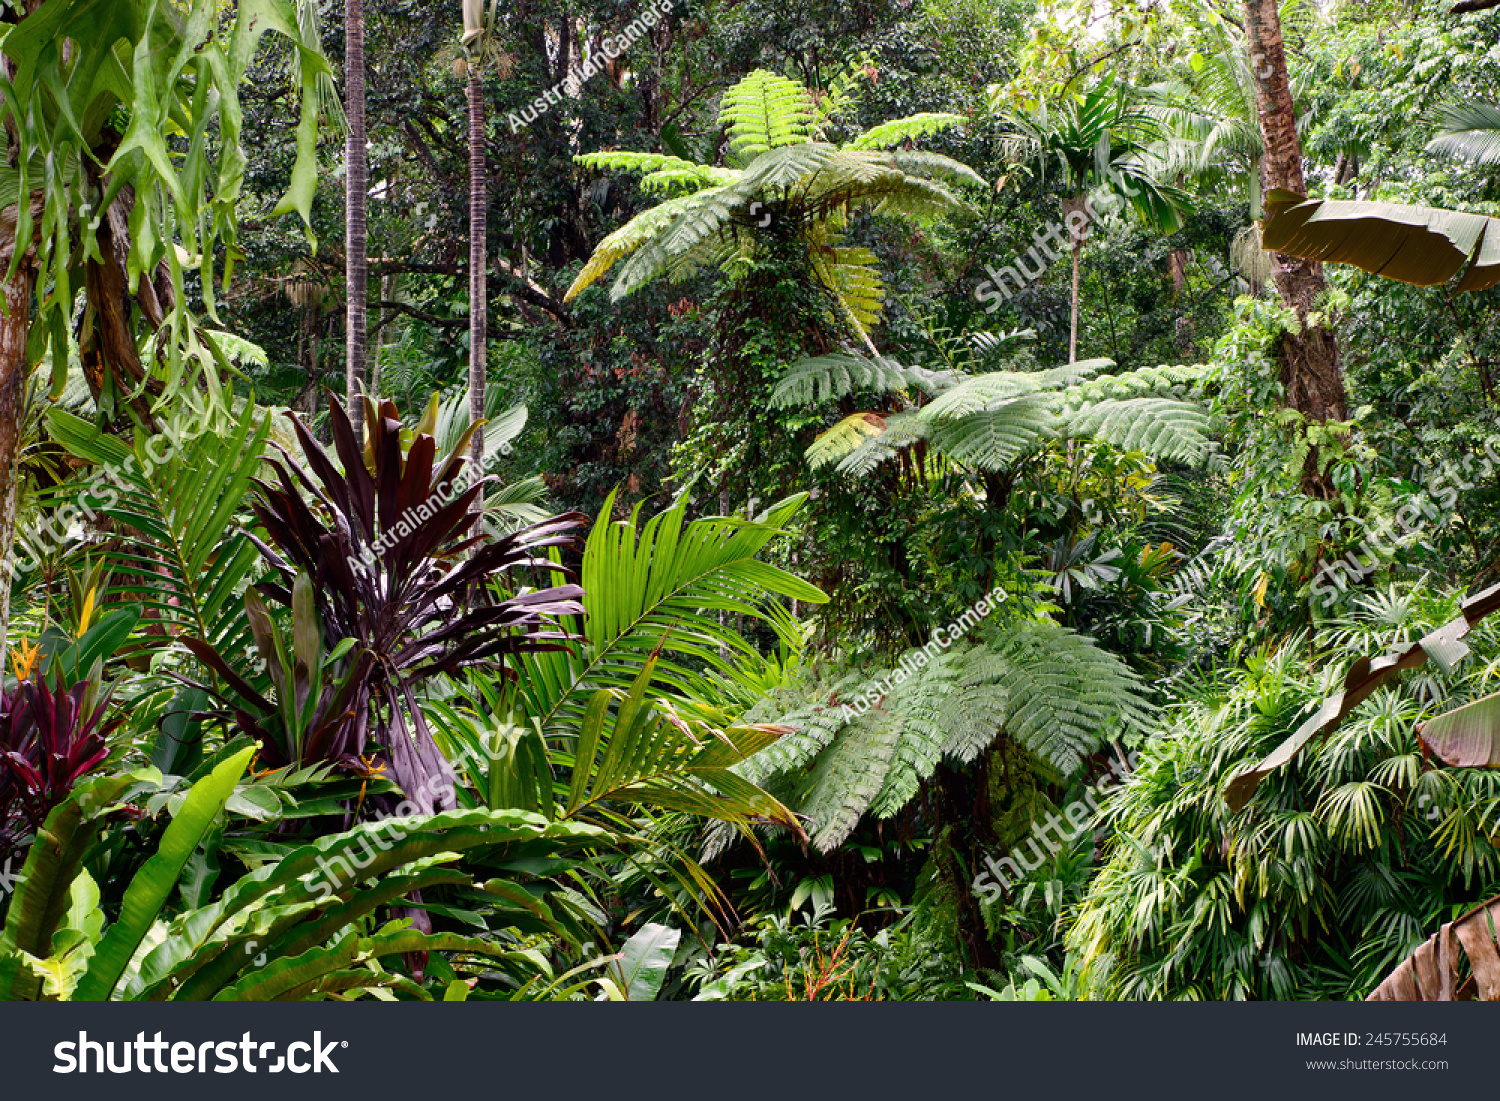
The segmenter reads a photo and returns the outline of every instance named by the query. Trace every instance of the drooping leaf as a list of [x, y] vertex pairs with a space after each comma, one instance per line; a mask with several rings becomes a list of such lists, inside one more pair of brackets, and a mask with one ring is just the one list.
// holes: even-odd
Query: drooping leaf
[[1500, 219], [1448, 210], [1381, 202], [1308, 199], [1293, 192], [1277, 189], [1266, 195], [1268, 217], [1261, 240], [1265, 249], [1314, 260], [1351, 264], [1373, 274], [1422, 287], [1440, 284], [1463, 272], [1455, 292], [1490, 289], [1500, 283]]

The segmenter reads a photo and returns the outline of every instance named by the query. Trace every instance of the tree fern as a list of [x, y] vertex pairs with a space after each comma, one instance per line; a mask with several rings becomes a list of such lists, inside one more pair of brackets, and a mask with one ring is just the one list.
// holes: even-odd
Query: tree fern
[[859, 150], [889, 148], [920, 139], [943, 130], [963, 125], [968, 121], [964, 116], [954, 114], [924, 112], [903, 118], [882, 123], [868, 129], [856, 137], [847, 147]]
[[741, 765], [739, 771], [809, 820], [809, 838], [825, 853], [842, 843], [865, 814], [888, 819], [909, 803], [945, 757], [956, 764], [970, 763], [1004, 734], [1057, 770], [1069, 775], [1116, 730], [1142, 727], [1151, 717], [1140, 682], [1124, 664], [1085, 637], [1049, 623], [1023, 622], [988, 631], [983, 642], [943, 651], [930, 647], [907, 651], [893, 669], [819, 669], [772, 693], [746, 715], [746, 720], [790, 727], [794, 731]]
[[878, 146], [907, 142], [963, 120], [957, 116], [929, 114], [896, 121], [862, 134], [859, 144], [841, 148], [820, 139], [831, 115], [855, 98], [852, 72], [841, 77], [832, 98], [819, 107], [805, 87], [760, 69], [724, 93], [719, 122], [730, 132], [731, 167], [699, 165], [664, 153], [598, 152], [574, 158], [584, 167], [640, 172], [644, 188], [664, 192], [696, 187], [695, 194], [668, 199], [602, 239], [565, 297], [571, 300], [627, 256], [610, 293], [616, 300], [658, 277], [683, 278], [706, 266], [755, 252], [769, 226], [749, 213], [757, 202], [785, 227], [800, 235], [808, 253], [808, 268], [830, 293], [840, 317], [874, 354], [868, 333], [879, 318], [885, 292], [873, 257], [866, 250], [841, 248], [837, 237], [852, 207], [864, 206], [885, 214], [922, 219], [966, 209], [966, 204], [947, 184], [984, 188], [985, 181], [965, 165], [937, 154], [912, 151], [886, 152]]
[[[844, 353], [794, 362], [775, 391], [776, 404], [809, 404], [863, 390], [903, 393], [912, 405], [912, 389], [930, 400], [911, 412], [884, 414], [867, 411], [846, 416], [818, 436], [804, 454], [812, 468], [836, 465], [840, 471], [861, 475], [918, 440], [927, 440], [946, 459], [981, 471], [1001, 471], [1053, 439], [1070, 436], [1094, 438], [1123, 450], [1139, 450], [1163, 459], [1198, 463], [1212, 450], [1207, 410], [1188, 397], [1205, 376], [1205, 368], [1181, 366], [1145, 368], [1117, 375], [1097, 374], [1113, 364], [1107, 360], [1082, 361], [1042, 371], [938, 372], [904, 366], [890, 358]], [[1012, 340], [976, 344], [975, 350], [989, 359]]]
[[777, 384], [772, 397], [773, 404], [784, 407], [836, 401], [853, 392], [900, 392], [916, 387], [933, 395], [958, 378], [950, 373], [933, 371], [920, 367], [908, 367], [886, 357], [869, 357], [856, 353], [839, 353], [802, 360], [792, 366]]
[[764, 70], [756, 70], [725, 93], [720, 103], [719, 126], [729, 131], [732, 150], [744, 163], [771, 150], [809, 140], [818, 119], [810, 93], [801, 84]]

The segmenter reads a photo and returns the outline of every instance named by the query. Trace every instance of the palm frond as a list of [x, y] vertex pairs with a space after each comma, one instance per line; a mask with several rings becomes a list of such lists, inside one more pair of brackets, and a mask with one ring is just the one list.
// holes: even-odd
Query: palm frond
[[1468, 99], [1439, 107], [1435, 113], [1436, 133], [1425, 149], [1429, 152], [1449, 154], [1483, 165], [1500, 164], [1500, 106], [1473, 99]]

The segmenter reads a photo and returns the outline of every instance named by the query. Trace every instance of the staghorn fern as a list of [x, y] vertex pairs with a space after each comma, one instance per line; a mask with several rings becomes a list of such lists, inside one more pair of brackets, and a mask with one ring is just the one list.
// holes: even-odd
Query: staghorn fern
[[[1142, 727], [1150, 718], [1140, 682], [1126, 666], [1087, 638], [1046, 622], [1023, 622], [989, 631], [984, 642], [943, 651], [929, 647], [908, 651], [893, 669], [817, 671], [798, 684], [772, 691], [745, 719], [790, 727], [795, 731], [741, 765], [738, 771], [810, 820], [809, 837], [820, 850], [830, 852], [845, 840], [865, 814], [891, 818], [910, 801], [944, 758], [960, 765], [974, 761], [1003, 735], [1012, 738], [1056, 770], [1070, 774], [1120, 725]], [[862, 713], [859, 707], [872, 689], [878, 698]]]

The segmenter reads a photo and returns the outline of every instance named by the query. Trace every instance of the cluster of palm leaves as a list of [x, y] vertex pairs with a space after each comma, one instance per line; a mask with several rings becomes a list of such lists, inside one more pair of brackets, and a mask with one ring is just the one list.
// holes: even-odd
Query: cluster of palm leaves
[[[1493, 842], [1499, 785], [1494, 772], [1434, 769], [1419, 745], [1417, 727], [1426, 713], [1481, 694], [1494, 678], [1497, 635], [1488, 625], [1470, 639], [1481, 660], [1370, 694], [1325, 740], [1307, 745], [1295, 765], [1267, 776], [1241, 810], [1232, 810], [1222, 797], [1227, 782], [1284, 739], [1330, 693], [1343, 661], [1310, 672], [1305, 640], [1292, 639], [1273, 652], [1259, 654], [1228, 684], [1206, 685], [1159, 727], [1130, 781], [1107, 809], [1113, 832], [1101, 871], [1090, 888], [1069, 943], [1085, 960], [1092, 989], [1107, 996], [1131, 998], [1349, 998], [1367, 994], [1436, 927], [1500, 885], [1500, 851]], [[1341, 630], [1343, 653], [1363, 653], [1389, 634], [1392, 608], [1408, 615], [1400, 629], [1414, 637], [1458, 614], [1457, 595], [1408, 600], [1387, 593], [1359, 603]]]

